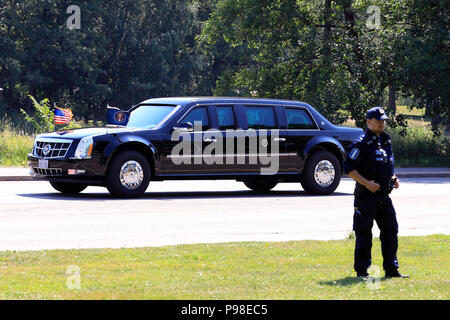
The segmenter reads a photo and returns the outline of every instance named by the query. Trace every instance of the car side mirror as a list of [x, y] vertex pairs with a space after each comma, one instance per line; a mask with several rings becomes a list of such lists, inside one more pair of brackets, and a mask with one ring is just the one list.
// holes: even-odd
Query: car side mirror
[[173, 127], [173, 130], [177, 130], [185, 132], [190, 132], [194, 131], [194, 127], [192, 123], [190, 122], [184, 122], [180, 123], [176, 124], [177, 125]]

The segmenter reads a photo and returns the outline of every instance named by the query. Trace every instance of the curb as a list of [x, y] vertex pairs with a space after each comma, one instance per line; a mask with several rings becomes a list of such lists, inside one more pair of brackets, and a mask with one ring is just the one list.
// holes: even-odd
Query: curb
[[41, 177], [25, 176], [0, 176], [0, 182], [13, 181], [46, 181], [46, 178]]
[[[395, 175], [399, 178], [450, 178], [450, 173], [396, 173]], [[347, 175], [343, 175], [342, 178], [347, 178], [352, 179]]]
[[439, 173], [421, 174], [406, 173], [404, 174], [396, 174], [397, 177], [402, 178], [448, 178], [450, 177], [450, 173]]

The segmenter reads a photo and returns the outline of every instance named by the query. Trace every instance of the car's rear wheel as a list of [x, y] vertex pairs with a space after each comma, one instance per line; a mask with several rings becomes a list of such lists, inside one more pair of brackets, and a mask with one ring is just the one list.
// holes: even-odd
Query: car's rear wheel
[[254, 179], [248, 179], [244, 180], [244, 184], [250, 189], [256, 192], [260, 193], [267, 192], [274, 188], [278, 183], [279, 182], [273, 179], [268, 179], [256, 178]]
[[335, 191], [340, 182], [341, 176], [341, 166], [336, 156], [332, 152], [321, 150], [312, 154], [307, 161], [305, 165], [301, 182], [303, 189], [310, 194], [322, 195], [329, 194]]
[[86, 189], [87, 185], [84, 184], [74, 183], [54, 182], [50, 182], [50, 183], [54, 189], [62, 193], [67, 194], [75, 194], [79, 193], [85, 189]]
[[118, 154], [111, 160], [105, 180], [105, 185], [108, 190], [113, 196], [118, 197], [131, 198], [140, 196], [144, 194], [150, 181], [151, 172], [149, 164], [147, 160], [141, 153], [134, 151], [126, 151]]

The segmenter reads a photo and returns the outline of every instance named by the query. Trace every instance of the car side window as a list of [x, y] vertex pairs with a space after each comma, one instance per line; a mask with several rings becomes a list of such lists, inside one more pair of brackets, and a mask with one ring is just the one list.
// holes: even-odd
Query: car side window
[[300, 109], [286, 108], [286, 115], [288, 127], [288, 129], [315, 129], [315, 126], [313, 122], [309, 116], [304, 110]]
[[251, 106], [245, 106], [245, 110], [247, 118], [248, 124], [248, 129], [273, 129], [277, 128], [275, 119], [275, 115], [273, 107]]
[[194, 129], [196, 129], [196, 125], [195, 122], [201, 122], [201, 126], [202, 126], [201, 130], [203, 131], [208, 129], [209, 128], [209, 124], [208, 115], [206, 107], [199, 107], [193, 109], [187, 113], [187, 115], [183, 118], [181, 122], [189, 122], [193, 124], [194, 125]]
[[233, 108], [232, 106], [218, 106], [216, 107], [218, 120], [219, 130], [234, 129], [235, 129], [235, 120]]

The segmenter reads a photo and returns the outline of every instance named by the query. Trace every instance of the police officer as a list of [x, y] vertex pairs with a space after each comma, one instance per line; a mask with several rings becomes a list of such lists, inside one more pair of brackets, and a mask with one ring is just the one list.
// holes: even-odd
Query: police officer
[[383, 267], [386, 277], [395, 277], [404, 278], [409, 277], [398, 272], [399, 267], [396, 254], [398, 246], [398, 227], [395, 210], [389, 195], [393, 188], [399, 188], [399, 180], [394, 174], [394, 158], [390, 136], [384, 132], [387, 117], [383, 109], [378, 106], [369, 110], [366, 115], [368, 128], [365, 133], [356, 140], [350, 147], [344, 165], [344, 170], [356, 183], [354, 205], [353, 229], [356, 235], [356, 241], [354, 259], [354, 267], [358, 277], [369, 277], [367, 270], [371, 264], [372, 230], [374, 219], [380, 230], [380, 237], [383, 260]]

